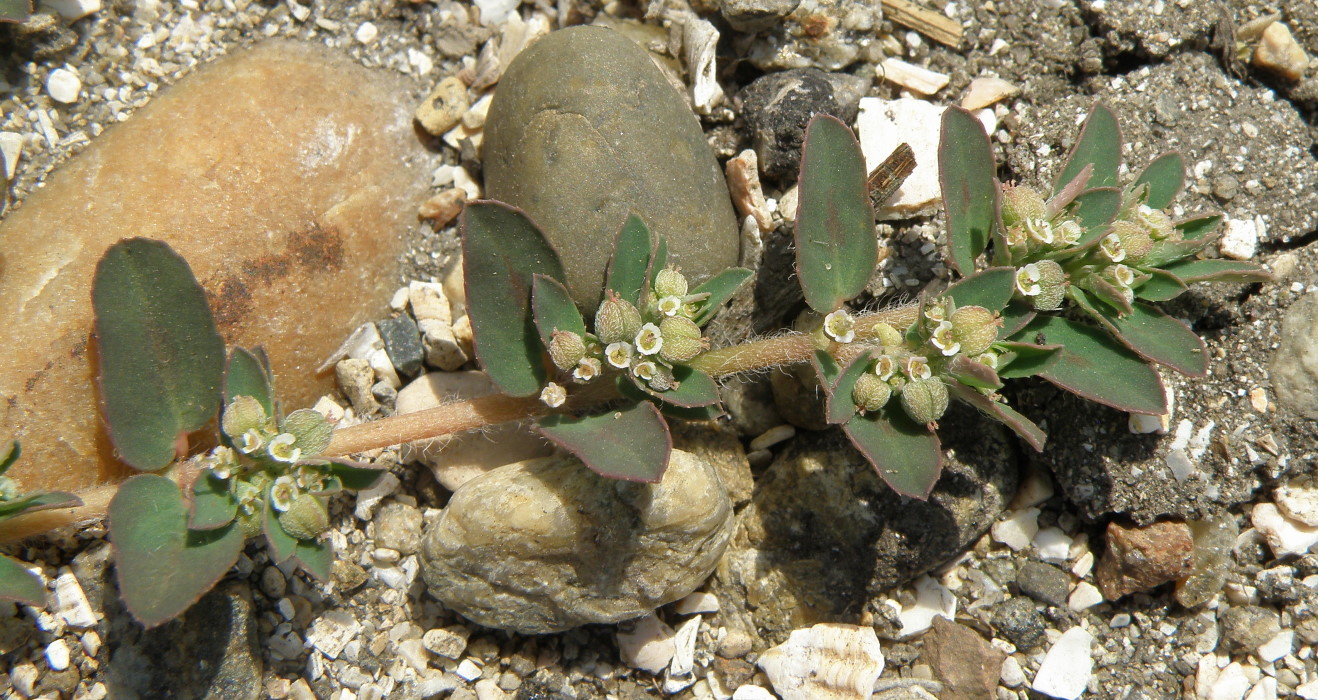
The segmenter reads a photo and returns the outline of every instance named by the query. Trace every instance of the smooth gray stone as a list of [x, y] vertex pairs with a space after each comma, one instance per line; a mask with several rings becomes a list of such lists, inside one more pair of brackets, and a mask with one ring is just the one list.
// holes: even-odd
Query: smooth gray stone
[[1310, 419], [1318, 418], [1318, 294], [1306, 294], [1287, 311], [1282, 324], [1281, 342], [1270, 364], [1269, 371], [1279, 402], [1300, 415]]
[[551, 33], [517, 56], [505, 73], [491, 105], [485, 129], [484, 171], [487, 196], [522, 208], [544, 232], [560, 254], [574, 299], [589, 313], [597, 307], [614, 241], [629, 212], [637, 213], [655, 233], [668, 239], [669, 261], [679, 265], [694, 285], [738, 262], [739, 237], [725, 181], [695, 116], [641, 47], [608, 28], [582, 26]]
[[572, 456], [557, 456], [508, 465], [479, 475], [457, 488], [439, 521], [425, 535], [421, 551], [422, 573], [430, 593], [450, 609], [481, 625], [526, 634], [553, 633], [592, 623], [614, 623], [636, 617], [694, 592], [714, 570], [732, 535], [732, 504], [717, 471], [711, 464], [690, 453], [674, 449], [668, 469], [659, 485], [605, 479], [590, 471]]

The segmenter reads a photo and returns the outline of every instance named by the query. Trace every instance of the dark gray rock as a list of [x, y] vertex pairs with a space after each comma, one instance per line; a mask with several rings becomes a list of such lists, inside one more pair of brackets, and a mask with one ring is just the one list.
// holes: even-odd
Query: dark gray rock
[[1254, 580], [1261, 598], [1265, 602], [1275, 604], [1285, 604], [1297, 602], [1302, 596], [1301, 587], [1296, 580], [1294, 568], [1284, 565], [1260, 571]]
[[1015, 597], [996, 607], [990, 621], [999, 634], [1023, 651], [1035, 648], [1045, 640], [1045, 621], [1030, 599], [1022, 597]]
[[1286, 313], [1282, 325], [1281, 342], [1271, 361], [1269, 370], [1279, 402], [1287, 408], [1306, 418], [1313, 419], [1318, 418], [1318, 294], [1309, 293], [1300, 298]]
[[859, 100], [868, 84], [867, 80], [844, 74], [829, 74], [814, 67], [767, 74], [755, 80], [739, 93], [742, 115], [750, 128], [761, 172], [766, 178], [786, 182], [796, 180], [805, 128], [815, 114], [828, 114], [838, 118], [849, 125], [854, 123], [858, 110]]
[[1070, 577], [1068, 573], [1048, 564], [1030, 560], [1018, 570], [1016, 582], [1022, 593], [1038, 601], [1054, 607], [1066, 607], [1070, 586]]
[[485, 183], [488, 196], [523, 208], [562, 254], [568, 285], [578, 303], [590, 313], [598, 303], [614, 241], [629, 211], [638, 214], [656, 234], [668, 239], [670, 261], [680, 266], [694, 284], [738, 262], [739, 233], [723, 175], [706, 142], [698, 120], [642, 48], [613, 30], [582, 26], [551, 33], [517, 56], [504, 75], [489, 111], [484, 140]]
[[113, 605], [105, 637], [109, 652], [104, 678], [110, 697], [171, 700], [252, 700], [263, 696], [261, 652], [250, 589], [245, 582], [222, 583], [205, 595], [180, 618], [150, 630], [145, 630], [125, 612], [117, 602]]
[[721, 13], [731, 26], [738, 31], [752, 33], [771, 28], [783, 18], [792, 13], [799, 4], [800, 0], [719, 0], [718, 6]]
[[1258, 606], [1231, 607], [1223, 616], [1220, 622], [1222, 644], [1229, 653], [1240, 653], [1251, 652], [1277, 635], [1281, 630], [1279, 614], [1274, 610]]
[[417, 325], [410, 315], [404, 313], [396, 317], [383, 320], [376, 323], [387, 354], [399, 374], [408, 377], [413, 377], [420, 373], [425, 355], [425, 351]]
[[959, 553], [987, 529], [1017, 488], [1017, 453], [1000, 428], [961, 406], [955, 406], [942, 421], [946, 461], [943, 474], [928, 501], [905, 500], [891, 491], [839, 430], [799, 434], [782, 448], [772, 465], [758, 479], [752, 501], [739, 513], [737, 534], [716, 579], [716, 591], [725, 600], [744, 599], [750, 607], [758, 644], [773, 645], [805, 619], [816, 621], [854, 621], [855, 611], [863, 608], [868, 597], [909, 581]]

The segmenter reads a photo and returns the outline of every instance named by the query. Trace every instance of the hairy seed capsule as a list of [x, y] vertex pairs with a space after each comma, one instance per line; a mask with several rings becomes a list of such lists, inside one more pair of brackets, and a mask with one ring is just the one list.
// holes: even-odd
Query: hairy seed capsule
[[253, 449], [257, 449], [264, 440], [264, 433], [269, 432], [272, 426], [261, 402], [252, 396], [242, 395], [236, 397], [225, 407], [221, 421], [221, 429], [232, 441], [241, 442], [241, 437], [249, 431], [262, 438]]
[[688, 280], [674, 268], [670, 266], [658, 272], [655, 278], [654, 289], [658, 296], [663, 297], [671, 296], [680, 298], [686, 296], [688, 291]]
[[1153, 240], [1148, 232], [1139, 224], [1127, 221], [1115, 221], [1111, 228], [1112, 234], [1117, 236], [1125, 253], [1125, 259], [1131, 261], [1138, 261], [1150, 252], [1153, 244]]
[[702, 338], [700, 329], [694, 322], [684, 317], [677, 316], [662, 319], [659, 327], [663, 340], [660, 350], [660, 357], [669, 362], [684, 362], [698, 356], [707, 346], [707, 342]]
[[325, 506], [318, 497], [303, 493], [294, 498], [289, 508], [278, 516], [279, 523], [288, 534], [300, 540], [314, 539], [329, 528], [329, 516]]
[[1044, 199], [1039, 193], [1030, 187], [1005, 185], [1002, 194], [1002, 214], [1004, 224], [1009, 227], [1030, 220], [1039, 220], [1044, 218], [1046, 211], [1046, 205]]
[[1003, 324], [996, 315], [983, 307], [975, 306], [965, 306], [956, 310], [950, 318], [953, 329], [953, 336], [960, 344], [961, 352], [971, 355], [982, 353], [997, 339], [998, 328]]
[[890, 385], [875, 374], [866, 372], [859, 378], [853, 388], [852, 397], [855, 404], [863, 411], [870, 412], [879, 410], [887, 403], [891, 396], [892, 390]]
[[948, 404], [948, 390], [941, 380], [935, 378], [912, 380], [903, 387], [900, 397], [903, 410], [918, 423], [929, 425], [943, 416]]
[[1059, 264], [1051, 260], [1042, 260], [1033, 264], [1039, 273], [1038, 286], [1040, 291], [1029, 299], [1036, 310], [1054, 310], [1060, 308], [1065, 295], [1067, 284], [1065, 273]]
[[586, 348], [583, 338], [577, 334], [569, 331], [554, 330], [548, 350], [552, 361], [559, 370], [566, 371], [574, 369], [586, 354]]
[[1164, 211], [1141, 205], [1136, 212], [1136, 217], [1145, 227], [1151, 238], [1156, 241], [1170, 238], [1176, 230], [1171, 219]]
[[595, 330], [601, 342], [606, 345], [617, 342], [631, 342], [642, 325], [641, 315], [635, 306], [610, 291], [598, 309], [595, 319]]

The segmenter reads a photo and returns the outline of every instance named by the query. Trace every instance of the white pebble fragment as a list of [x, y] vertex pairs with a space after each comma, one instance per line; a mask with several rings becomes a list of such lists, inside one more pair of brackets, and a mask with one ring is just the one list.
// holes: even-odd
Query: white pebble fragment
[[777, 700], [776, 696], [770, 691], [759, 686], [751, 685], [739, 686], [732, 696], [732, 700]]
[[710, 613], [717, 613], [720, 609], [720, 603], [718, 597], [712, 593], [706, 592], [695, 592], [678, 601], [674, 606], [674, 611], [680, 615], [686, 615]]
[[935, 207], [942, 198], [937, 167], [941, 117], [946, 108], [934, 105], [924, 100], [911, 98], [888, 100], [867, 97], [861, 99], [857, 129], [868, 172], [878, 165], [892, 153], [895, 144], [905, 142], [912, 146], [917, 166], [894, 196], [879, 212], [880, 219], [906, 218]]
[[1093, 662], [1091, 655], [1092, 635], [1082, 627], [1074, 627], [1062, 635], [1048, 651], [1031, 685], [1035, 691], [1064, 700], [1075, 700], [1084, 692], [1092, 674]]
[[307, 642], [328, 659], [336, 659], [350, 641], [354, 639], [360, 630], [360, 623], [347, 613], [339, 610], [330, 610], [314, 621], [307, 635]]
[[62, 671], [68, 668], [70, 663], [70, 651], [66, 642], [62, 638], [55, 640], [46, 646], [45, 655], [49, 668], [54, 671]]
[[1254, 527], [1267, 541], [1275, 557], [1279, 558], [1290, 555], [1303, 555], [1318, 543], [1318, 527], [1310, 526], [1291, 520], [1283, 515], [1274, 503], [1257, 503], [1251, 511], [1251, 521]]
[[508, 19], [509, 14], [515, 10], [520, 3], [520, 0], [475, 0], [474, 4], [479, 10], [479, 20], [482, 25], [489, 27], [501, 24]]
[[674, 631], [652, 613], [635, 621], [630, 631], [619, 630], [615, 635], [621, 659], [628, 667], [646, 671], [653, 674], [658, 674], [668, 667], [676, 651], [673, 639]]
[[44, 0], [39, 4], [45, 9], [54, 10], [65, 21], [72, 22], [100, 11], [102, 7], [102, 0]]
[[24, 138], [22, 134], [13, 132], [0, 132], [0, 160], [3, 164], [3, 172], [6, 179], [11, 181], [15, 174], [23, 150]]
[[664, 694], [673, 695], [691, 686], [697, 680], [694, 675], [695, 665], [695, 646], [703, 617], [698, 615], [680, 625], [674, 635], [673, 641], [675, 653], [670, 662], [663, 684]]
[[1033, 544], [1042, 560], [1055, 563], [1064, 562], [1069, 558], [1069, 554], [1073, 539], [1058, 528], [1054, 526], [1040, 530], [1033, 539]]
[[1275, 679], [1270, 677], [1265, 676], [1257, 683], [1246, 697], [1245, 700], [1277, 700], [1277, 683]]
[[1311, 475], [1303, 475], [1289, 480], [1281, 485], [1275, 492], [1276, 503], [1281, 512], [1289, 518], [1309, 526], [1318, 526], [1318, 479]]
[[1252, 219], [1227, 219], [1224, 226], [1225, 231], [1219, 243], [1220, 250], [1223, 256], [1237, 260], [1248, 260], [1253, 258], [1256, 253], [1260, 238], [1266, 231], [1266, 225], [1259, 216]]
[[764, 652], [756, 663], [764, 671], [777, 695], [783, 700], [841, 700], [845, 698], [868, 698], [872, 693], [874, 684], [884, 668], [884, 659], [879, 641], [873, 628], [836, 623], [821, 623], [808, 628], [794, 630], [786, 642]]
[[898, 615], [902, 625], [897, 637], [904, 639], [926, 631], [931, 625], [935, 617], [941, 616], [950, 620], [955, 619], [957, 600], [952, 591], [927, 574], [917, 579], [914, 584], [916, 591], [916, 602], [909, 608], [903, 609]]
[[994, 540], [1006, 545], [1014, 551], [1020, 551], [1028, 547], [1039, 530], [1037, 519], [1040, 513], [1039, 508], [1031, 507], [1012, 512], [1006, 519], [995, 522], [992, 527], [992, 536]]
[[949, 83], [950, 79], [948, 75], [934, 71], [893, 58], [887, 58], [879, 66], [879, 72], [882, 78], [888, 81], [904, 87], [921, 96], [929, 96], [939, 91]]
[[96, 615], [77, 579], [71, 571], [65, 571], [56, 578], [54, 590], [55, 594], [56, 614], [65, 621], [68, 626], [79, 629], [94, 627], [97, 623]]
[[1258, 647], [1257, 652], [1260, 659], [1269, 663], [1276, 662], [1292, 652], [1294, 640], [1294, 630], [1283, 630], [1266, 642]]
[[455, 672], [461, 678], [469, 682], [481, 678], [482, 674], [482, 669], [469, 658], [461, 660]]
[[1076, 613], [1104, 602], [1102, 594], [1097, 587], [1087, 582], [1081, 582], [1075, 588], [1068, 599], [1068, 608]]
[[78, 100], [82, 86], [81, 80], [74, 71], [64, 68], [60, 68], [52, 71], [46, 81], [46, 89], [51, 98], [57, 102], [64, 104], [70, 104]]
[[1010, 688], [1017, 688], [1024, 684], [1027, 680], [1018, 660], [1013, 656], [1007, 656], [1003, 663], [1000, 672], [1000, 680], [1002, 684]]
[[374, 42], [378, 36], [379, 32], [377, 26], [368, 21], [360, 24], [355, 32], [355, 38], [360, 44], [368, 45]]
[[1211, 691], [1204, 700], [1241, 700], [1249, 689], [1250, 683], [1241, 664], [1234, 661], [1220, 672], [1212, 685]]
[[750, 446], [750, 451], [764, 450], [789, 439], [795, 435], [796, 431], [794, 426], [787, 424], [783, 424], [769, 429], [751, 441]]

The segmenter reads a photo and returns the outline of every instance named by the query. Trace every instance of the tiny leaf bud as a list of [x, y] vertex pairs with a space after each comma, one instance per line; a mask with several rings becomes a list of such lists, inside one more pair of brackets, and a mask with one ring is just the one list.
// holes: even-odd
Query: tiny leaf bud
[[895, 327], [888, 323], [884, 322], [879, 322], [874, 325], [873, 330], [881, 345], [885, 347], [897, 347], [901, 345], [903, 340], [902, 335]]

